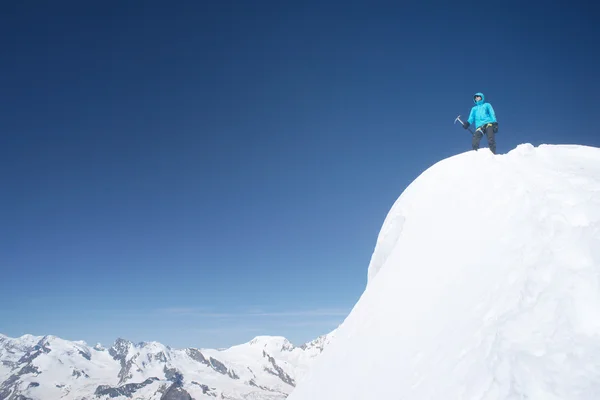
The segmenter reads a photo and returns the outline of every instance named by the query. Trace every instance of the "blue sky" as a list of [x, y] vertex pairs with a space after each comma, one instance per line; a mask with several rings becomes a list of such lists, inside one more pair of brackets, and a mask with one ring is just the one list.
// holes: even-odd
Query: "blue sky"
[[52, 334], [74, 340], [109, 343], [119, 336], [135, 341], [156, 340], [172, 346], [222, 347], [244, 342], [257, 335], [284, 335], [298, 345], [338, 326], [365, 288], [368, 262], [386, 213], [405, 187], [426, 168], [439, 160], [470, 149], [470, 135], [452, 123], [457, 114], [468, 115], [474, 92], [482, 91], [494, 107], [499, 121], [498, 150], [502, 154], [522, 143], [570, 143], [600, 146], [600, 137], [595, 122], [599, 106], [597, 5], [586, 2], [525, 3], [475, 2], [454, 3], [358, 2], [205, 1], [157, 2], [109, 1], [105, 2], [14, 2], [3, 7], [0, 23], [0, 332], [11, 336]]

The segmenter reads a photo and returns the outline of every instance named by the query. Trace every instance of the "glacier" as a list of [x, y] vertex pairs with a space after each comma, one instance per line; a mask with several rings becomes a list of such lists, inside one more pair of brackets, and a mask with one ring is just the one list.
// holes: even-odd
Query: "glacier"
[[521, 144], [506, 154], [494, 155], [487, 149], [462, 153], [438, 162], [425, 171], [406, 188], [391, 208], [383, 223], [368, 269], [367, 285], [360, 299], [337, 331], [335, 337], [288, 398], [292, 400], [391, 400], [452, 399], [494, 400], [499, 399], [590, 400], [600, 398], [600, 149], [579, 145], [541, 145]]

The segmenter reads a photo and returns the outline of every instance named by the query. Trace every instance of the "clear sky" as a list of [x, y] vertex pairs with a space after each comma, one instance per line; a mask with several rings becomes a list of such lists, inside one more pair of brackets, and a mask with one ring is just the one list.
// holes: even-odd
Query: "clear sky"
[[[257, 335], [284, 335], [298, 345], [336, 327], [353, 306], [366, 286], [367, 268], [381, 224], [394, 201], [413, 179], [438, 160], [470, 149], [470, 134], [452, 123], [457, 114], [468, 115], [474, 92], [483, 91], [499, 117], [498, 152], [505, 153], [521, 143], [580, 144], [600, 146], [600, 131], [595, 124], [600, 111], [598, 4], [588, 1], [553, 2], [241, 1], [196, 1], [10, 2], [3, 5], [0, 19], [0, 332], [10, 336], [52, 334], [68, 339], [109, 344], [119, 336], [135, 341], [156, 340], [172, 346], [222, 347], [244, 342]], [[484, 206], [473, 199], [474, 216]]]

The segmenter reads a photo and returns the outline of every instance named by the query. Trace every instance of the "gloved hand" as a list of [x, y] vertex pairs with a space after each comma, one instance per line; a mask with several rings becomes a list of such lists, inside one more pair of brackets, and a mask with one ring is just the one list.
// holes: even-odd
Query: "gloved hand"
[[468, 129], [470, 127], [470, 123], [467, 121], [463, 123], [463, 127], [464, 129]]

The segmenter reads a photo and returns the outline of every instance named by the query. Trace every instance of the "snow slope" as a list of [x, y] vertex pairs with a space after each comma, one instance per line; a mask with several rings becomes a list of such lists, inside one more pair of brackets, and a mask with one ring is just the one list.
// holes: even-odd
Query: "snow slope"
[[10, 338], [0, 334], [0, 400], [47, 400], [120, 399], [171, 400], [213, 398], [236, 400], [284, 400], [336, 331], [298, 348], [282, 337], [259, 336], [247, 343], [222, 350], [188, 348], [184, 349], [173, 349], [156, 342], [133, 343], [119, 338], [108, 350], [99, 345], [91, 347], [82, 342], [73, 342], [52, 336], [37, 337], [29, 335], [18, 338]]
[[524, 144], [504, 155], [493, 155], [486, 149], [464, 153], [439, 162], [420, 175], [400, 196], [385, 219], [369, 267], [367, 288], [350, 314], [337, 331], [336, 336], [288, 399], [292, 400], [497, 399], [591, 400], [600, 398], [600, 149], [575, 145], [539, 146]]

